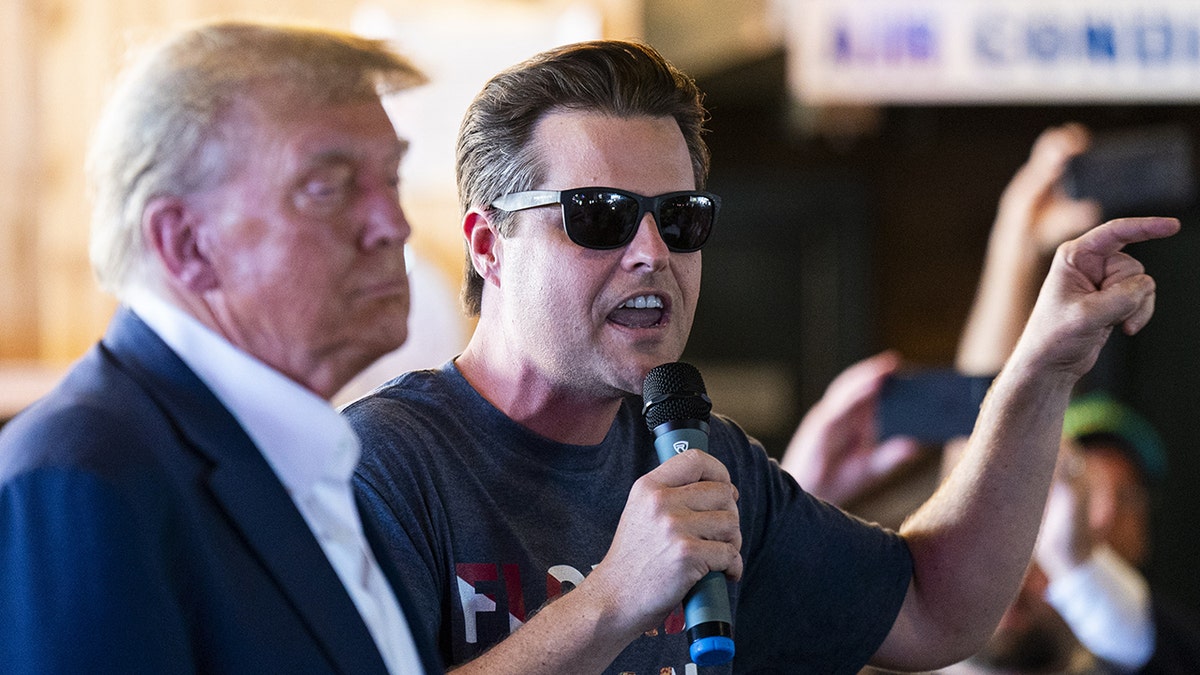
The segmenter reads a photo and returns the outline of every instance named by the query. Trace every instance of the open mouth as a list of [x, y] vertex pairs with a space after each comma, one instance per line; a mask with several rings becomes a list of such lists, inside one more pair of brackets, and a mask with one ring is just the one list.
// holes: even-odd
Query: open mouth
[[640, 295], [628, 299], [609, 314], [608, 320], [622, 326], [632, 328], [650, 328], [660, 324], [665, 315], [664, 303], [662, 297], [657, 295]]

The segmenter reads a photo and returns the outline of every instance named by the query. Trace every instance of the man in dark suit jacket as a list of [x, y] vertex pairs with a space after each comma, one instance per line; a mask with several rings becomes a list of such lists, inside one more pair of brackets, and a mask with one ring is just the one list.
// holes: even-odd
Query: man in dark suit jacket
[[128, 69], [105, 110], [88, 162], [96, 199], [91, 255], [99, 280], [123, 302], [105, 335], [53, 392], [6, 425], [0, 439], [0, 669], [6, 672], [277, 672], [306, 673], [439, 672], [429, 636], [409, 630], [405, 594], [390, 569], [373, 555], [373, 534], [360, 520], [348, 482], [359, 451], [357, 438], [326, 401], [357, 372], [404, 341], [409, 300], [402, 248], [410, 229], [399, 204], [397, 172], [406, 147], [385, 114], [379, 95], [421, 82], [420, 72], [380, 42], [320, 29], [219, 22], [193, 27], [156, 46]]

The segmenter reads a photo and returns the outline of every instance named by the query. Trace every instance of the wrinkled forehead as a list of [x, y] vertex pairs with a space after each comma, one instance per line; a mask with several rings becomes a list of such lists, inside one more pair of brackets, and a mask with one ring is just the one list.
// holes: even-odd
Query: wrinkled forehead
[[264, 174], [282, 175], [311, 166], [347, 163], [378, 165], [387, 168], [397, 168], [409, 149], [409, 140], [401, 137], [378, 99], [368, 99], [357, 102], [333, 104], [301, 100], [295, 105], [280, 105], [280, 99], [272, 95], [265, 97], [243, 97], [230, 106], [223, 115], [218, 143], [212, 144], [209, 152], [219, 155], [230, 167], [251, 168]]

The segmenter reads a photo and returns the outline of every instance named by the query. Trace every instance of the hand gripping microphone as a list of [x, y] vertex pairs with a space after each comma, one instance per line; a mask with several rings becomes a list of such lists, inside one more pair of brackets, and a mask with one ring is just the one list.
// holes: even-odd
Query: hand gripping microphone
[[[691, 448], [708, 451], [708, 420], [712, 405], [699, 372], [690, 363], [674, 362], [655, 367], [646, 376], [643, 388], [643, 413], [648, 427], [655, 435], [655, 448], [661, 463]], [[732, 623], [727, 582], [723, 573], [712, 571], [707, 574], [685, 595], [684, 604], [686, 634], [690, 644], [689, 650], [692, 661], [700, 666], [717, 665], [731, 661], [735, 651], [731, 627]]]

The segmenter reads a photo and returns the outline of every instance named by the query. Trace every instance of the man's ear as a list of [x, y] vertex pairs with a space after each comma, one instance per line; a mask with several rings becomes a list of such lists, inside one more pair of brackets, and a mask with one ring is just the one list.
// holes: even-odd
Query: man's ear
[[201, 244], [201, 228], [203, 224], [194, 211], [181, 198], [168, 196], [152, 199], [143, 212], [142, 225], [146, 245], [153, 250], [162, 267], [167, 283], [173, 287], [199, 294], [217, 287], [217, 275]]
[[462, 227], [467, 246], [468, 256], [474, 269], [484, 280], [499, 284], [499, 267], [502, 257], [502, 238], [499, 234], [493, 221], [486, 213], [473, 208], [464, 217]]

